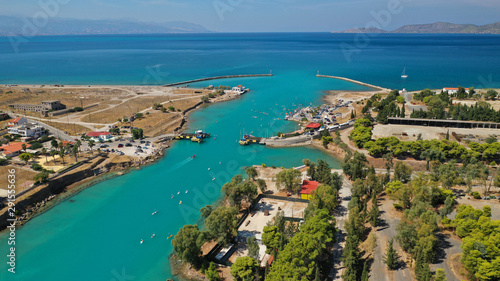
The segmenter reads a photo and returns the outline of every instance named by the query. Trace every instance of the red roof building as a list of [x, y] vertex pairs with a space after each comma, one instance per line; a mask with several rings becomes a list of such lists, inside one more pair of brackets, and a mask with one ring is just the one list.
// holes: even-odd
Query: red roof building
[[5, 156], [14, 157], [18, 155], [22, 150], [22, 145], [25, 144], [27, 149], [31, 147], [31, 145], [27, 143], [19, 142], [14, 142], [0, 146], [0, 150], [3, 154]]
[[90, 132], [86, 134], [87, 136], [92, 137], [99, 137], [104, 135], [108, 135], [112, 133], [109, 132]]
[[314, 191], [318, 188], [319, 184], [319, 182], [315, 181], [304, 180], [302, 184], [302, 188], [300, 192], [301, 198], [302, 199], [310, 200], [313, 196], [313, 191]]
[[308, 128], [313, 129], [317, 129], [321, 127], [321, 124], [313, 122], [309, 124], [305, 127]]
[[12, 127], [21, 125], [27, 123], [27, 119], [26, 119], [22, 117], [17, 117], [19, 118], [12, 119], [8, 121], [7, 127]]
[[113, 138], [110, 132], [90, 132], [86, 134], [86, 135], [92, 138], [96, 141], [97, 141], [104, 140], [102, 141], [112, 140]]

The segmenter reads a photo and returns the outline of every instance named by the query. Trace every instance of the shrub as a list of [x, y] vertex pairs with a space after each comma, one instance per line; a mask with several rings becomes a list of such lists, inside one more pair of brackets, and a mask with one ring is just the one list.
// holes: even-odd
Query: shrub
[[43, 169], [43, 167], [39, 164], [37, 163], [33, 163], [31, 167], [33, 170], [38, 171], [44, 170]]
[[470, 194], [472, 195], [474, 199], [481, 199], [481, 196], [479, 192], [475, 191]]

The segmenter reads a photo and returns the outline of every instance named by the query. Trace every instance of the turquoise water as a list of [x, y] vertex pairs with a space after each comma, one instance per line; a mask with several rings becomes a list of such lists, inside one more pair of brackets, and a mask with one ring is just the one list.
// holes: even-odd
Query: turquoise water
[[[289, 167], [301, 165], [302, 158], [325, 159], [334, 167], [340, 168], [337, 160], [313, 148], [270, 148], [256, 145], [241, 147], [236, 142], [244, 132], [260, 136], [294, 130], [297, 125], [282, 120], [285, 111], [301, 104], [319, 104], [322, 91], [331, 89], [360, 90], [361, 86], [337, 80], [315, 78], [316, 72], [345, 76], [386, 87], [411, 89], [460, 85], [479, 87], [481, 75], [491, 85], [500, 72], [494, 65], [499, 63], [500, 36], [451, 36], [391, 35], [375, 37], [369, 46], [352, 56], [352, 62], [347, 62], [339, 45], [353, 41], [352, 35], [311, 34], [215, 34], [209, 35], [136, 36], [90, 36], [39, 37], [20, 47], [20, 53], [13, 53], [6, 39], [0, 39], [0, 58], [6, 67], [0, 68], [1, 83], [122, 84], [159, 84], [216, 75], [250, 73], [267, 73], [272, 69], [275, 77], [218, 80], [199, 83], [192, 86], [243, 84], [253, 90], [237, 100], [211, 105], [191, 114], [188, 130], [204, 129], [215, 137], [200, 145], [185, 141], [176, 142], [158, 163], [93, 186], [73, 197], [74, 202], [66, 201], [32, 220], [16, 232], [17, 254], [16, 276], [8, 273], [4, 260], [7, 253], [6, 233], [0, 234], [0, 280], [118, 280], [123, 272], [134, 280], [164, 280], [171, 277], [168, 258], [172, 248], [168, 236], [176, 233], [181, 226], [198, 222], [200, 208], [217, 200], [222, 185], [245, 166], [263, 164]], [[399, 77], [405, 65], [410, 79], [402, 82]], [[159, 211], [157, 215], [150, 215], [155, 209]]]

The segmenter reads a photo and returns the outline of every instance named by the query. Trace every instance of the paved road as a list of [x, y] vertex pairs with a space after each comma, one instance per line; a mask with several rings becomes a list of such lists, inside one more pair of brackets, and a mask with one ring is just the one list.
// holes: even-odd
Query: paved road
[[[345, 245], [345, 238], [346, 234], [344, 226], [345, 222], [348, 218], [348, 204], [351, 198], [351, 191], [352, 185], [350, 181], [346, 179], [345, 175], [343, 175], [344, 179], [342, 188], [339, 193], [339, 197], [341, 198], [341, 202], [335, 211], [334, 215], [336, 219], [336, 227], [339, 231], [335, 234], [336, 242], [334, 246], [333, 259], [334, 265], [329, 275], [329, 280], [342, 280], [343, 268], [344, 270], [343, 264], [340, 259], [341, 259], [343, 253], [343, 249]], [[342, 173], [342, 170], [334, 170], [332, 171]]]
[[[377, 237], [377, 245], [374, 251], [374, 262], [372, 265], [371, 272], [369, 280], [377, 281], [404, 280], [412, 280], [412, 278], [405, 262], [400, 259], [401, 265], [396, 271], [389, 271], [383, 261], [383, 257], [385, 252], [386, 246], [389, 240], [397, 235], [396, 228], [400, 220], [397, 216], [391, 214], [391, 209], [393, 208], [393, 204], [392, 200], [384, 199], [379, 199], [380, 206], [381, 222], [377, 229], [376, 235]], [[401, 255], [402, 251], [396, 241], [394, 244], [397, 251]]]
[[450, 258], [456, 254], [463, 253], [460, 247], [461, 243], [457, 238], [447, 236], [443, 234], [439, 233], [437, 236], [438, 240], [438, 246], [436, 250], [437, 251], [436, 256], [436, 261], [431, 265], [431, 270], [435, 271], [437, 268], [441, 268], [445, 270], [447, 281], [460, 281], [461, 279], [455, 275], [451, 268], [450, 263]]

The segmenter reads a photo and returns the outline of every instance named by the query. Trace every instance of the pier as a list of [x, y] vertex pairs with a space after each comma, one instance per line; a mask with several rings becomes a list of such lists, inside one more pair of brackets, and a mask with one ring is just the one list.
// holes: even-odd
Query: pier
[[316, 77], [329, 78], [347, 81], [353, 83], [367, 87], [383, 91], [390, 91], [390, 89], [388, 89], [378, 86], [366, 83], [348, 78], [336, 76], [327, 75], [323, 75], [317, 74]]
[[210, 138], [210, 133], [201, 132], [197, 131], [199, 132], [191, 133], [183, 133], [175, 137], [174, 139], [179, 140], [191, 140], [192, 142], [196, 142], [200, 143], [203, 142], [204, 139], [209, 138]]
[[240, 145], [258, 144], [264, 144], [266, 143], [261, 143], [261, 140], [264, 139], [260, 137], [248, 136], [250, 135], [245, 135], [239, 142]]
[[235, 75], [231, 75], [219, 76], [203, 78], [186, 81], [173, 83], [162, 85], [165, 87], [169, 87], [181, 85], [191, 83], [220, 79], [237, 78], [256, 77], [270, 77], [274, 75], [271, 73], [269, 74], [251, 74]]

